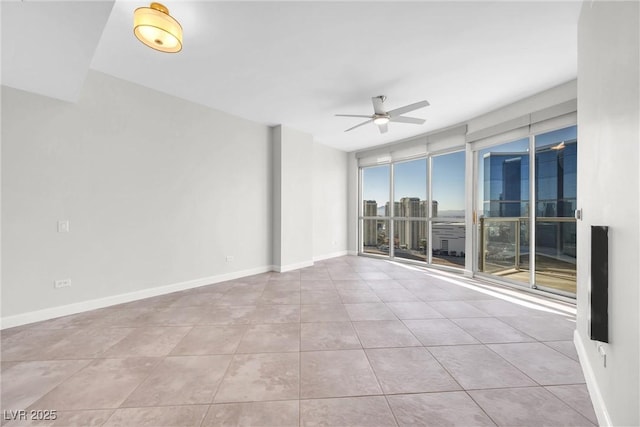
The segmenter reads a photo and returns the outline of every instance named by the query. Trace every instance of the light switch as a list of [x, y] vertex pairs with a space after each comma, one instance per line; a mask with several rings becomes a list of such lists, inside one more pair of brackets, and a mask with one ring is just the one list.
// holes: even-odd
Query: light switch
[[59, 233], [65, 233], [70, 231], [70, 227], [69, 222], [68, 220], [60, 220], [57, 225], [57, 229]]

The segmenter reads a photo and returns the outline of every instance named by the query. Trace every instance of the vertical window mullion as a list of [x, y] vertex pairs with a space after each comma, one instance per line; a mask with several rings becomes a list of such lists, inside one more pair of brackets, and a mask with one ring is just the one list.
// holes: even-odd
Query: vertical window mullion
[[535, 283], [536, 259], [536, 211], [537, 207], [536, 184], [536, 157], [535, 136], [531, 135], [529, 137], [529, 153], [530, 157], [529, 162], [530, 167], [529, 174], [529, 221], [530, 225], [529, 232], [529, 249], [530, 287], [536, 289], [537, 287]]

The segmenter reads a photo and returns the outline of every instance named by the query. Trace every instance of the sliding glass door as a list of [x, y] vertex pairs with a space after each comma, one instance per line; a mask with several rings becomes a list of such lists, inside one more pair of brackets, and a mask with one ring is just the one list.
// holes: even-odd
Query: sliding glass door
[[577, 151], [576, 126], [567, 128], [489, 147], [476, 151], [476, 185], [475, 206], [477, 218], [476, 231], [477, 271], [529, 287], [538, 288], [570, 296], [575, 295], [576, 285], [576, 226], [574, 216], [576, 205], [576, 181]]

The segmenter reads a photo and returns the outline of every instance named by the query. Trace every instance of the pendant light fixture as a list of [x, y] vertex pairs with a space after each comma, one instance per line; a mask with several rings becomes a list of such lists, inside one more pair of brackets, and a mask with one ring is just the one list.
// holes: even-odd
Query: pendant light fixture
[[174, 18], [169, 15], [169, 11], [163, 4], [152, 2], [149, 7], [143, 7], [139, 8], [134, 11], [134, 34], [144, 44], [156, 50], [164, 52], [173, 53], [179, 52], [182, 48], [182, 27]]

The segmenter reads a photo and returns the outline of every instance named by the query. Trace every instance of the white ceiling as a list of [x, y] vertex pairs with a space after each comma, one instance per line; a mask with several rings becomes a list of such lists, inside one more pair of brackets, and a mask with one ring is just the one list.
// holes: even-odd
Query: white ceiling
[[[314, 135], [317, 141], [347, 151], [382, 144], [452, 125], [577, 77], [577, 22], [581, 5], [580, 1], [558, 2], [458, 2], [454, 1], [404, 2], [387, 1], [369, 2], [202, 2], [166, 0], [165, 5], [184, 28], [184, 49], [179, 54], [164, 54], [145, 47], [132, 34], [132, 11], [148, 2], [120, 1], [113, 2], [13, 3], [2, 4], [3, 84], [68, 99], [78, 97], [71, 84], [65, 96], [28, 83], [37, 76], [27, 73], [21, 77], [14, 69], [41, 67], [41, 72], [63, 81], [69, 77], [69, 63], [75, 68], [72, 77], [83, 84], [82, 65], [91, 57], [90, 68], [267, 125], [282, 124]], [[22, 42], [12, 48], [14, 64], [7, 64], [6, 43], [23, 36], [29, 23], [16, 24], [6, 31], [5, 26], [24, 7], [41, 8], [41, 16], [51, 16], [54, 4], [58, 11], [73, 11], [73, 17], [61, 32], [75, 34], [75, 45], [59, 47], [57, 42], [43, 45]], [[425, 99], [432, 105], [408, 115], [428, 119], [424, 126], [390, 123], [388, 134], [381, 135], [373, 124], [343, 133], [361, 119], [334, 117], [335, 113], [372, 114], [371, 96], [386, 95], [388, 110]], [[45, 27], [33, 27], [27, 38], [42, 41], [60, 34]], [[15, 50], [34, 49], [34, 55], [16, 55]], [[91, 35], [106, 20], [100, 39]], [[50, 53], [39, 58], [45, 48]]]

